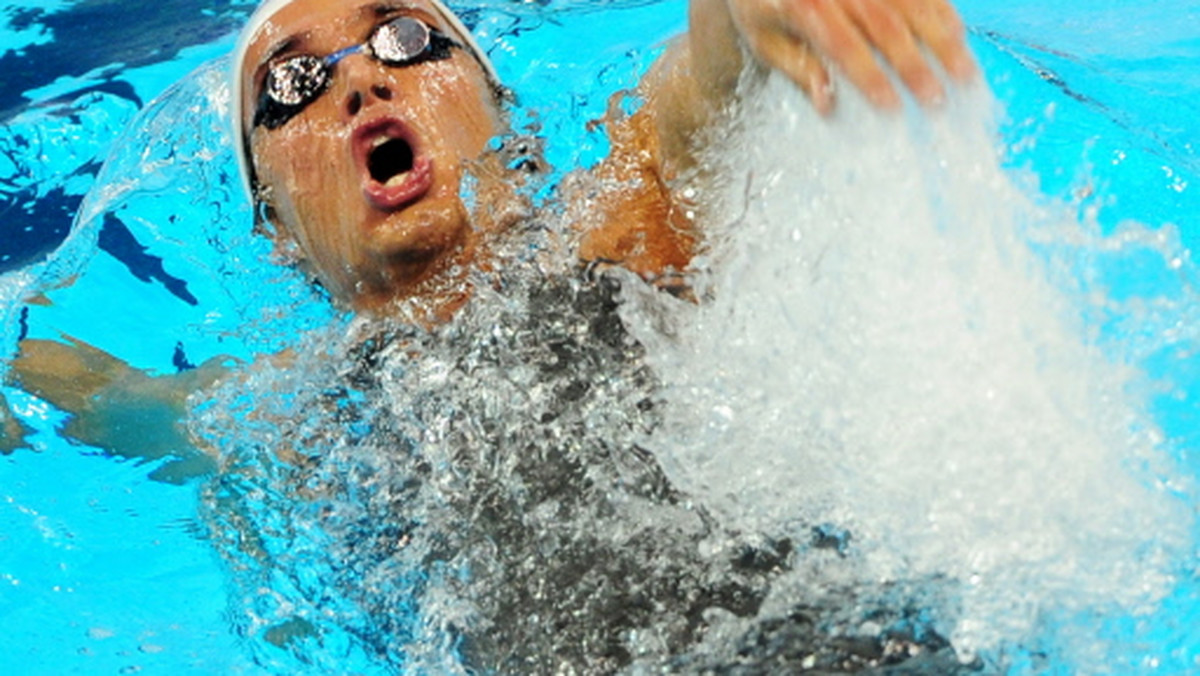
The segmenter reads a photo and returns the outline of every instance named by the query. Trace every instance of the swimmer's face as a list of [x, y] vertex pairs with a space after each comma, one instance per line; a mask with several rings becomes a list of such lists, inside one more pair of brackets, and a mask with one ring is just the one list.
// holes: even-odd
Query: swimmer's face
[[[483, 68], [468, 50], [444, 44], [462, 41], [425, 0], [296, 0], [274, 15], [253, 40], [242, 63], [244, 123], [254, 174], [281, 236], [292, 237], [306, 263], [333, 295], [359, 309], [377, 308], [388, 301], [417, 293], [422, 284], [470, 253], [475, 239], [458, 192], [466, 164], [480, 155], [490, 139], [501, 131], [501, 115]], [[270, 67], [302, 54], [321, 58], [367, 40], [379, 26], [402, 16], [413, 17], [444, 37], [438, 54], [401, 65], [390, 65], [359, 51], [333, 64], [328, 87], [304, 106], [259, 105]]]

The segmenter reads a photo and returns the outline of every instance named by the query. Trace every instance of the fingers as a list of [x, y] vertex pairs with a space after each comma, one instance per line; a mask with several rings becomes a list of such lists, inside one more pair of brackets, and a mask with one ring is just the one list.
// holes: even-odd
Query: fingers
[[787, 6], [793, 11], [792, 18], [817, 51], [825, 55], [838, 66], [855, 87], [862, 91], [874, 105], [882, 108], [893, 109], [899, 106], [900, 101], [887, 75], [876, 58], [868, 37], [845, 10], [845, 6], [856, 4], [856, 0], [819, 0], [815, 1], [793, 2]]
[[901, 103], [888, 71], [894, 71], [904, 86], [922, 103], [935, 104], [944, 98], [944, 89], [923, 46], [954, 80], [967, 81], [975, 74], [975, 66], [964, 39], [964, 26], [948, 0], [730, 0], [744, 39], [760, 62], [785, 74], [812, 98], [819, 111], [830, 112], [833, 98], [823, 60], [838, 69], [877, 107], [894, 110]]
[[966, 81], [972, 78], [976, 72], [975, 63], [966, 45], [964, 26], [956, 11], [945, 0], [903, 0], [898, 4], [902, 6], [910, 27], [918, 40], [927, 45], [938, 60], [952, 77], [960, 81]]
[[763, 37], [764, 44], [758, 44], [756, 51], [767, 66], [778, 70], [790, 79], [809, 97], [817, 111], [823, 114], [831, 113], [834, 107], [833, 89], [829, 74], [821, 60], [807, 44], [795, 40], [788, 36], [776, 33]]
[[922, 102], [935, 103], [941, 100], [944, 94], [941, 83], [919, 48], [918, 39], [902, 15], [894, 11], [872, 11], [871, 3], [863, 0], [848, 0], [845, 5], [848, 12], [867, 38], [908, 89]]

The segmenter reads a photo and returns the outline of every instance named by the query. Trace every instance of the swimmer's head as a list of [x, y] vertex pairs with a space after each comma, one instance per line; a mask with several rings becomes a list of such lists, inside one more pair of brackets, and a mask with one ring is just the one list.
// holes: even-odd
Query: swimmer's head
[[257, 206], [267, 213], [277, 235], [293, 243], [300, 258], [335, 297], [362, 310], [420, 291], [418, 287], [473, 247], [473, 234], [458, 192], [466, 164], [479, 156], [503, 127], [495, 70], [462, 24], [439, 0], [268, 0], [253, 16], [241, 38], [235, 57], [233, 109], [243, 180]]

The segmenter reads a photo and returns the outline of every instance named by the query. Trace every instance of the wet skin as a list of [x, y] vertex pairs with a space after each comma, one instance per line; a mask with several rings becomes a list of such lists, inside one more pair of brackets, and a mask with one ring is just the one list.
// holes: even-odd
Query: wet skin
[[[489, 140], [503, 130], [499, 108], [481, 65], [464, 49], [450, 48], [449, 58], [400, 67], [387, 65], [364, 54], [354, 54], [337, 63], [329, 90], [276, 130], [251, 124], [267, 66], [297, 53], [324, 56], [366, 39], [375, 26], [395, 16], [412, 16], [455, 39], [453, 32], [426, 3], [328, 2], [324, 0], [298, 0], [282, 9], [250, 45], [243, 67], [245, 125], [255, 176], [281, 241], [294, 242], [298, 256], [335, 297], [360, 310], [377, 308], [391, 299], [417, 292], [421, 285], [473, 250], [480, 233], [470, 227], [459, 193], [466, 163], [480, 156]], [[395, 141], [401, 156], [406, 145], [411, 156], [376, 162], [390, 165], [372, 175], [373, 156], [385, 140]]]
[[[446, 307], [447, 280], [434, 281], [447, 270], [478, 264], [483, 223], [473, 226], [457, 195], [465, 164], [479, 156], [489, 139], [505, 128], [482, 67], [466, 49], [451, 49], [451, 58], [404, 67], [389, 66], [358, 53], [336, 64], [331, 89], [278, 129], [252, 126], [252, 119], [267, 66], [299, 53], [323, 56], [364, 40], [377, 25], [395, 16], [411, 15], [456, 38], [428, 2], [296, 0], [275, 14], [253, 40], [243, 62], [243, 108], [253, 168], [282, 245], [294, 244], [301, 260], [336, 298], [355, 309], [382, 312], [397, 298], [427, 297], [431, 306]], [[956, 80], [968, 80], [975, 71], [956, 12], [943, 0], [693, 0], [689, 10], [689, 33], [675, 43], [639, 87], [646, 104], [630, 119], [608, 120], [613, 152], [595, 171], [602, 180], [620, 188], [592, 198], [579, 252], [581, 259], [615, 262], [649, 278], [686, 268], [696, 249], [695, 225], [671, 188], [677, 176], [694, 164], [696, 132], [713, 121], [732, 99], [748, 52], [755, 67], [783, 72], [825, 113], [835, 106], [830, 71], [837, 68], [880, 109], [896, 109], [900, 98], [885, 69], [889, 67], [921, 103], [936, 104], [945, 92], [934, 72], [935, 61]], [[404, 176], [388, 180], [370, 175], [371, 149], [384, 136], [400, 139], [411, 148], [413, 159]], [[492, 186], [485, 192], [503, 200], [504, 186]]]
[[[458, 195], [465, 172], [506, 125], [482, 66], [465, 49], [451, 48], [448, 58], [401, 67], [389, 66], [358, 53], [335, 64], [330, 88], [288, 122], [273, 129], [251, 124], [267, 64], [300, 53], [323, 57], [365, 40], [376, 26], [397, 15], [412, 15], [454, 39], [459, 38], [426, 1], [296, 0], [276, 13], [252, 41], [243, 63], [243, 124], [261, 199], [279, 247], [291, 251], [338, 302], [360, 312], [388, 314], [397, 300], [414, 299], [429, 310], [417, 320], [441, 321], [449, 317], [470, 293], [448, 272], [487, 264], [486, 240], [512, 222], [503, 218], [472, 218]], [[672, 44], [638, 88], [645, 105], [633, 116], [609, 120], [611, 155], [594, 170], [603, 185], [619, 186], [601, 195], [589, 195], [580, 224], [579, 258], [623, 266], [649, 279], [688, 267], [697, 245], [696, 225], [672, 188], [677, 177], [695, 167], [697, 131], [713, 123], [737, 94], [736, 82], [745, 68], [779, 72], [793, 81], [823, 114], [834, 111], [835, 93], [829, 76], [838, 70], [882, 111], [899, 106], [897, 83], [924, 105], [935, 106], [946, 93], [934, 70], [940, 65], [954, 83], [972, 80], [975, 70], [956, 11], [944, 0], [691, 0], [688, 32]], [[10, 373], [13, 380], [79, 418], [78, 430], [112, 430], [111, 414], [87, 401], [128, 401], [129, 391], [147, 400], [146, 411], [161, 401], [180, 401], [200, 384], [189, 374], [95, 379], [95, 359], [62, 359], [62, 350], [91, 354], [85, 345], [26, 340]], [[513, 193], [500, 172], [479, 171], [481, 203], [502, 205]], [[382, 140], [408, 148], [407, 158], [392, 158], [386, 171], [372, 171], [372, 154]], [[13, 419], [0, 416], [0, 452], [23, 444], [26, 431]], [[97, 433], [88, 443], [120, 453], [125, 439]], [[222, 368], [214, 363], [205, 375], [211, 381]], [[138, 421], [122, 421], [124, 429], [138, 428]]]

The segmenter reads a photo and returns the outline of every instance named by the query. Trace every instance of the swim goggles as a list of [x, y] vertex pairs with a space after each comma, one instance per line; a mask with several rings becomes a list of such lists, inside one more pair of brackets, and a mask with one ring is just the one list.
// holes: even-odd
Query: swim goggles
[[419, 19], [409, 16], [401, 16], [378, 25], [363, 43], [347, 47], [324, 57], [306, 54], [293, 56], [273, 64], [267, 72], [259, 97], [252, 125], [274, 130], [282, 126], [321, 96], [331, 84], [335, 64], [351, 55], [362, 53], [386, 65], [400, 67], [449, 58], [451, 47], [463, 48], [463, 46]]

